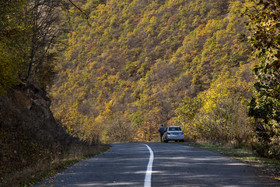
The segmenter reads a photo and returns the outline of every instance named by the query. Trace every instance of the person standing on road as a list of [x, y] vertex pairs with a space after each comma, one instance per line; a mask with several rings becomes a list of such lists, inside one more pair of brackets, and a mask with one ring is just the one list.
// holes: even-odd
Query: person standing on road
[[162, 124], [161, 126], [158, 131], [159, 131], [160, 135], [160, 139], [162, 143], [163, 140], [162, 139], [164, 132], [164, 128]]

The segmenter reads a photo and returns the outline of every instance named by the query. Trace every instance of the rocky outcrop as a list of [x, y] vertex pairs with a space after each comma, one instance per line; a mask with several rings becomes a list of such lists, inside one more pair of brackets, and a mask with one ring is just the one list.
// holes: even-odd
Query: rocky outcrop
[[65, 129], [56, 122], [49, 107], [51, 103], [45, 92], [32, 85], [25, 85], [21, 84], [15, 88], [8, 90], [7, 94], [0, 96], [0, 167], [0, 174], [7, 172], [11, 172], [16, 169], [19, 170], [32, 164], [41, 159], [52, 159], [57, 151], [77, 140], [66, 133]]

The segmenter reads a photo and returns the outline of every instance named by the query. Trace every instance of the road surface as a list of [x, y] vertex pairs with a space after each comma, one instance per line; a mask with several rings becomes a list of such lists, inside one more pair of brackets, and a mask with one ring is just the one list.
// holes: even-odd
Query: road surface
[[36, 186], [64, 186], [68, 187], [89, 186], [129, 186], [133, 187], [140, 186], [144, 187], [155, 186], [210, 186], [263, 186], [280, 186], [279, 182], [271, 179], [264, 176], [255, 169], [248, 166], [233, 159], [225, 157], [217, 153], [212, 152], [175, 143], [118, 143], [112, 144], [112, 148], [103, 154], [94, 157], [80, 162]]

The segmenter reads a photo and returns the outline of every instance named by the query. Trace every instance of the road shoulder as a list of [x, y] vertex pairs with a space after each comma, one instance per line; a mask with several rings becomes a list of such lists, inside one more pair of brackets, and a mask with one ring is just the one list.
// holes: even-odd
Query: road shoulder
[[256, 155], [253, 151], [246, 149], [242, 149], [238, 148], [238, 149], [231, 147], [227, 146], [215, 145], [207, 143], [189, 142], [185, 142], [181, 144], [183, 145], [197, 147], [197, 148], [204, 149], [218, 153], [222, 154], [222, 155], [236, 159], [250, 166], [255, 168], [264, 175], [265, 175], [270, 178], [277, 180], [280, 182], [280, 162], [279, 160], [264, 158], [261, 157]]

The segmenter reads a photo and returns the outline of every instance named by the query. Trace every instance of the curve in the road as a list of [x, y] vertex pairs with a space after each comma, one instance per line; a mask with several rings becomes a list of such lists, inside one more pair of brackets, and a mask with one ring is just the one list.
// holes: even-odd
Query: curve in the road
[[149, 161], [147, 167], [145, 178], [144, 183], [144, 187], [151, 187], [151, 183], [152, 171], [154, 156], [154, 154], [151, 148], [146, 144], [145, 144], [148, 149], [150, 153]]

